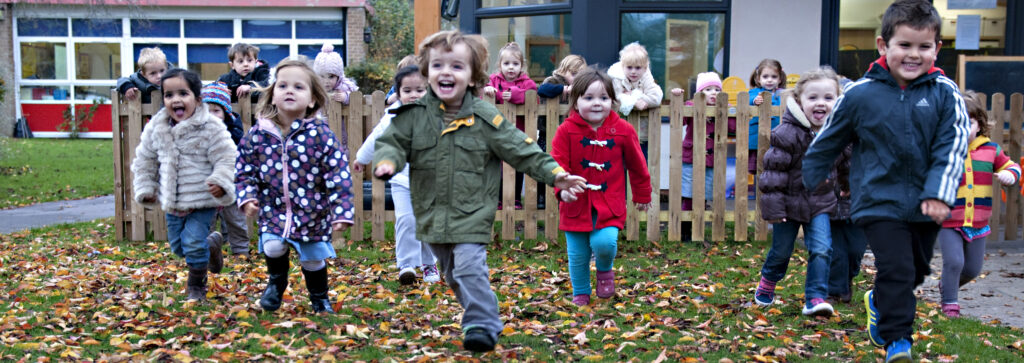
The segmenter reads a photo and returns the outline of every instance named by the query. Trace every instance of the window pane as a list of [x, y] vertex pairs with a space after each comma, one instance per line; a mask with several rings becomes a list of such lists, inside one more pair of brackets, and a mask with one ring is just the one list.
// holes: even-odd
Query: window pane
[[113, 37], [118, 37], [122, 36], [122, 23], [121, 19], [72, 19], [72, 32], [73, 36]]
[[20, 89], [20, 96], [22, 100], [67, 100], [70, 93], [68, 86], [22, 86]]
[[515, 6], [530, 5], [552, 4], [555, 3], [565, 3], [569, 0], [482, 0], [482, 8]]
[[258, 58], [267, 62], [269, 67], [274, 67], [279, 62], [290, 55], [288, 45], [268, 44], [255, 44], [260, 50]]
[[627, 2], [710, 2], [708, 1], [715, 2], [720, 2], [723, 0], [624, 0]]
[[325, 39], [329, 38], [336, 39], [343, 39], [345, 36], [345, 30], [344, 21], [296, 21], [296, 38], [303, 39]]
[[227, 53], [230, 45], [188, 45], [188, 69], [199, 73], [202, 80], [215, 80], [222, 74], [227, 73], [230, 69], [228, 62]]
[[532, 79], [538, 83], [551, 74], [563, 57], [569, 55], [571, 40], [571, 16], [559, 14], [527, 17], [481, 19], [481, 33], [488, 39], [490, 59], [489, 73], [496, 72], [500, 48], [511, 40], [517, 41], [523, 50], [525, 61], [524, 70]]
[[724, 14], [677, 14], [655, 13], [624, 13], [621, 17], [621, 41], [620, 48], [632, 42], [636, 41], [645, 46], [649, 54], [651, 71], [656, 81], [668, 95], [670, 89], [678, 87], [684, 89], [687, 98], [692, 96], [697, 73], [715, 71], [721, 74], [723, 69], [724, 45], [724, 30], [725, 18]]
[[111, 86], [75, 86], [75, 100], [91, 102], [98, 100], [102, 103], [110, 103]]
[[131, 19], [131, 34], [135, 37], [180, 37], [180, 20], [158, 20], [136, 19]]
[[67, 19], [48, 19], [26, 18], [17, 18], [18, 36], [68, 36], [68, 30]]
[[140, 53], [143, 48], [158, 47], [165, 54], [167, 61], [174, 65], [178, 65], [178, 46], [175, 44], [142, 43], [141, 43], [134, 44], [133, 59], [133, 65], [134, 63], [137, 67]]
[[114, 80], [120, 77], [120, 44], [116, 43], [77, 43], [75, 47], [76, 79], [82, 80], [86, 79], [99, 80]]
[[20, 43], [21, 57], [21, 79], [33, 79], [64, 80], [68, 79], [66, 59], [66, 47], [64, 43], [31, 42], [33, 43]]
[[[322, 45], [298, 45], [298, 53], [307, 57], [311, 60], [315, 59], [316, 55], [321, 51]], [[334, 52], [338, 52], [342, 59], [346, 59], [346, 54], [344, 45], [340, 44], [333, 44], [334, 48]]]
[[292, 34], [291, 21], [283, 20], [246, 20], [242, 22], [242, 36], [246, 38], [280, 38], [287, 39], [292, 38]]
[[233, 22], [229, 20], [185, 20], [184, 26], [185, 36], [191, 38], [233, 38]]

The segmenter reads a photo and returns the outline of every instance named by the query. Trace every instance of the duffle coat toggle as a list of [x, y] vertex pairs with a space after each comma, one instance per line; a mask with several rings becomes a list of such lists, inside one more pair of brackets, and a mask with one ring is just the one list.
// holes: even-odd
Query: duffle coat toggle
[[583, 158], [580, 163], [584, 169], [589, 168], [594, 168], [600, 171], [604, 171], [611, 168], [611, 163], [610, 161], [602, 163], [596, 163]]
[[581, 143], [584, 147], [594, 145], [601, 147], [606, 147], [611, 148], [615, 146], [614, 139], [600, 140], [593, 140], [586, 137], [581, 138]]
[[589, 184], [585, 184], [585, 188], [595, 191], [600, 191], [607, 190], [607, 182], [606, 182], [599, 185]]

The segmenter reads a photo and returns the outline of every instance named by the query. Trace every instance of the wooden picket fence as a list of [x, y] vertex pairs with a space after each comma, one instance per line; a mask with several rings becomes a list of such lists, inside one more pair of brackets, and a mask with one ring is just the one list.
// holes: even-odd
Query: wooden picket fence
[[[638, 130], [646, 129], [648, 148], [648, 164], [653, 188], [652, 197], [658, 206], [643, 213], [629, 207], [624, 231], [626, 240], [677, 241], [682, 239], [682, 221], [693, 222], [691, 239], [703, 242], [706, 223], [710, 222], [712, 241], [737, 240], [766, 240], [769, 230], [754, 199], [748, 200], [747, 179], [748, 120], [757, 115], [762, 120], [782, 115], [782, 106], [749, 106], [749, 96], [741, 91], [731, 111], [726, 93], [718, 94], [718, 106], [702, 107], [684, 105], [684, 96], [671, 96], [668, 105], [631, 113], [626, 119]], [[137, 241], [148, 238], [162, 239], [167, 235], [163, 211], [144, 208], [132, 200], [130, 165], [145, 122], [160, 109], [162, 98], [154, 93], [153, 104], [142, 105], [139, 100], [127, 102], [114, 90], [111, 95], [115, 170], [116, 238]], [[501, 222], [500, 240], [516, 239], [517, 224], [522, 226], [523, 239], [536, 239], [541, 229], [546, 240], [558, 240], [558, 212], [552, 188], [540, 188], [532, 178], [525, 178], [521, 209], [511, 208], [515, 203], [515, 171], [507, 166], [502, 168], [503, 187], [501, 192], [502, 210], [497, 211], [496, 220]], [[707, 192], [703, 182], [693, 182], [693, 211], [683, 211], [681, 192], [683, 117], [726, 119], [734, 116], [738, 122], [735, 137], [727, 135], [727, 122], [715, 122], [714, 161], [713, 190]], [[384, 93], [376, 91], [369, 96], [355, 91], [348, 106], [332, 101], [324, 111], [330, 126], [340, 138], [343, 121], [347, 130], [349, 151], [354, 154], [386, 109]], [[353, 199], [358, 222], [350, 230], [352, 239], [361, 240], [365, 234], [363, 222], [370, 222], [370, 239], [385, 240], [386, 222], [394, 222], [394, 212], [385, 208], [385, 182], [372, 177], [372, 202], [370, 210], [363, 209], [363, 183], [371, 174], [353, 173]], [[508, 119], [523, 118], [527, 135], [536, 135], [540, 121], [545, 124], [547, 149], [551, 151], [551, 143], [556, 129], [568, 113], [568, 104], [539, 99], [534, 91], [529, 91], [524, 105], [501, 104], [496, 106]], [[1024, 117], [1024, 96], [1016, 92], [1010, 98], [1010, 111], [1005, 111], [1006, 97], [998, 93], [992, 96], [990, 119], [997, 125], [1007, 123], [1009, 132], [993, 133], [993, 139], [1001, 145], [1014, 160], [1020, 160], [1022, 153], [1022, 121]], [[1005, 187], [1005, 212], [1001, 212], [1001, 198], [995, 198], [991, 223], [996, 240], [1001, 230], [1005, 240], [1020, 239], [1024, 208], [1018, 186]], [[705, 166], [705, 122], [695, 122], [693, 181], [702, 181], [707, 170]], [[726, 201], [726, 156], [735, 153], [735, 196], [731, 208]], [[757, 160], [762, 159], [769, 144], [770, 122], [759, 122]], [[241, 115], [246, 131], [251, 126], [252, 106], [246, 98], [232, 107]], [[669, 145], [661, 145], [662, 118], [668, 116], [670, 128]], [[662, 148], [669, 148], [669, 168], [663, 171], [660, 166]], [[669, 173], [667, 193], [662, 192], [660, 173]], [[537, 195], [540, 191], [545, 194], [545, 208], [538, 208]], [[732, 236], [727, 236], [726, 222], [734, 222]], [[704, 105], [703, 94], [697, 94], [694, 105]], [[713, 196], [709, 209], [705, 208], [706, 195]], [[749, 235], [748, 226], [754, 226], [753, 236]]]

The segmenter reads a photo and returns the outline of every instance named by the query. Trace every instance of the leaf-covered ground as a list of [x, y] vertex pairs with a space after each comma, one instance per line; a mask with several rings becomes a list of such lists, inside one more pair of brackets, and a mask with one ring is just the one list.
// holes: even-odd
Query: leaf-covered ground
[[113, 193], [113, 186], [111, 182], [113, 175], [112, 146], [111, 140], [31, 139], [17, 139], [0, 137], [0, 209], [24, 206], [37, 203], [61, 200], [85, 198]]
[[[861, 298], [838, 306], [839, 314], [829, 319], [800, 316], [805, 260], [794, 256], [788, 277], [779, 284], [781, 303], [768, 310], [749, 306], [767, 243], [720, 243], [709, 249], [690, 243], [620, 243], [617, 264], [618, 297], [580, 308], [571, 304], [564, 246], [550, 242], [506, 242], [490, 249], [491, 282], [498, 295], [505, 329], [496, 352], [474, 355], [461, 349], [460, 308], [444, 284], [402, 287], [396, 282], [392, 242], [354, 242], [339, 249], [339, 258], [330, 262], [330, 279], [337, 316], [312, 316], [300, 272], [293, 266], [287, 301], [278, 313], [263, 313], [256, 304], [265, 276], [261, 259], [228, 257], [225, 272], [212, 278], [209, 303], [182, 303], [187, 272], [181, 259], [171, 256], [164, 242], [140, 243], [114, 241], [109, 219], [100, 221], [0, 236], [0, 359], [7, 361], [90, 360], [94, 361], [191, 360], [224, 361], [256, 360], [427, 361], [497, 360], [512, 361], [874, 361], [883, 358], [883, 351], [871, 347], [863, 330], [864, 310]], [[935, 311], [936, 306], [921, 303], [918, 310], [915, 356], [930, 361], [1022, 361], [1022, 331], [987, 325], [972, 319], [947, 320]], [[870, 286], [864, 275], [855, 281], [858, 293]]]

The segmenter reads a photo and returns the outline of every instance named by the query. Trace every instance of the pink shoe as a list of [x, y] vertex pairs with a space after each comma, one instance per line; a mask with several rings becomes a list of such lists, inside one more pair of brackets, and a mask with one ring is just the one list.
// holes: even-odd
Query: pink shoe
[[610, 298], [615, 296], [615, 292], [614, 271], [598, 271], [596, 275], [597, 279], [596, 295], [600, 298]]
[[956, 303], [951, 304], [942, 304], [941, 307], [943, 314], [949, 318], [960, 318], [960, 306]]
[[589, 294], [585, 295], [581, 294], [582, 295], [575, 295], [572, 300], [572, 303], [578, 306], [584, 306], [589, 305], [590, 301], [590, 296]]

